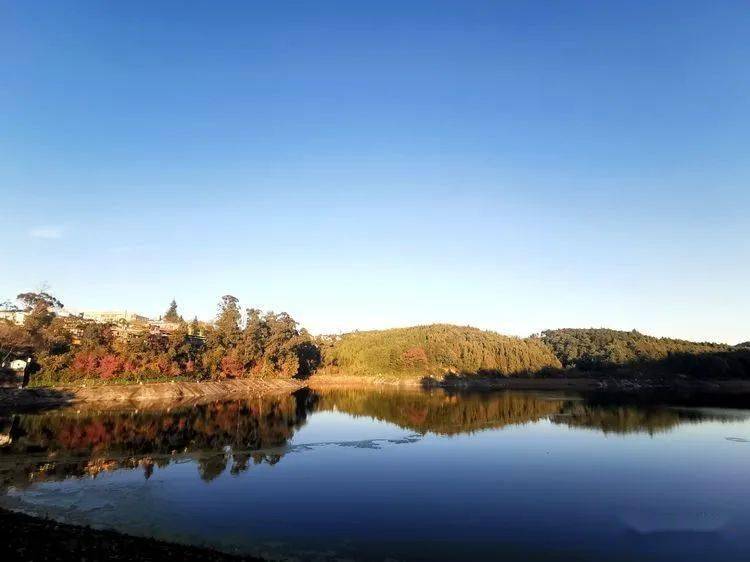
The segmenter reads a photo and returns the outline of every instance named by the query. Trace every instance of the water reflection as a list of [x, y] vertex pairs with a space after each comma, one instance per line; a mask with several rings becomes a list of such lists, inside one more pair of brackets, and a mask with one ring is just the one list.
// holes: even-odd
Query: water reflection
[[148, 479], [156, 467], [164, 467], [178, 460], [194, 460], [202, 480], [211, 481], [228, 469], [234, 476], [260, 463], [276, 464], [291, 450], [288, 445], [294, 434], [314, 411], [335, 411], [390, 423], [419, 434], [456, 435], [548, 420], [553, 424], [612, 433], [655, 433], [669, 431], [682, 424], [709, 421], [734, 421], [746, 415], [742, 410], [706, 409], [668, 405], [658, 400], [636, 403], [630, 398], [596, 395], [588, 396], [514, 392], [451, 392], [439, 389], [429, 390], [380, 389], [348, 389], [302, 390], [290, 395], [167, 407], [156, 406], [139, 411], [123, 410], [65, 409], [45, 412], [10, 415], [0, 418], [0, 485], [22, 488], [35, 482], [96, 475], [117, 469], [140, 469]]
[[101, 472], [122, 468], [143, 469], [146, 479], [152, 474], [154, 466], [163, 467], [178, 459], [191, 459], [195, 461], [202, 479], [209, 481], [225, 471], [230, 460], [232, 473], [238, 474], [253, 464], [278, 462], [283, 454], [284, 447], [296, 429], [303, 425], [317, 397], [308, 391], [301, 391], [288, 396], [276, 396], [170, 407], [153, 406], [142, 410], [124, 410], [66, 409], [35, 414], [17, 414], [0, 419], [0, 475], [3, 485], [23, 486], [37, 481], [57, 480], [72, 476], [95, 476]]
[[354, 416], [364, 416], [391, 423], [421, 433], [431, 432], [441, 435], [453, 435], [534, 422], [547, 418], [556, 424], [598, 430], [607, 433], [642, 433], [653, 434], [670, 430], [684, 423], [699, 423], [705, 421], [735, 421], [749, 415], [745, 410], [729, 409], [739, 404], [748, 404], [733, 397], [712, 396], [699, 398], [694, 395], [680, 398], [657, 395], [642, 396], [595, 393], [584, 395], [542, 392], [498, 391], [493, 392], [436, 390], [410, 391], [385, 387], [381, 389], [365, 391], [358, 389], [327, 389], [319, 392], [318, 408], [339, 410]]

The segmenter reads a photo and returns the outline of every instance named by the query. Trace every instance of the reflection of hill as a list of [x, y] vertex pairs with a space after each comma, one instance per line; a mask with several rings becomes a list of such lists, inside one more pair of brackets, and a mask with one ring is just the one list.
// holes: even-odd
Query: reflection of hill
[[652, 433], [666, 432], [684, 423], [699, 423], [709, 421], [732, 421], [742, 417], [742, 413], [733, 415], [716, 410], [712, 411], [693, 409], [667, 407], [650, 404], [635, 404], [609, 403], [599, 400], [572, 402], [568, 403], [560, 414], [551, 418], [554, 423], [566, 425], [570, 427], [593, 429], [608, 433]]
[[296, 429], [304, 423], [313, 401], [309, 392], [300, 392], [293, 395], [210, 403], [170, 410], [136, 412], [128, 411], [78, 412], [72, 409], [34, 414], [18, 415], [5, 422], [7, 441], [0, 449], [0, 466], [6, 482], [20, 485], [31, 480], [63, 478], [69, 476], [95, 475], [102, 471], [128, 467], [142, 467], [148, 477], [155, 466], [168, 465], [173, 455], [189, 455], [197, 459], [202, 476], [209, 479], [223, 472], [230, 457], [234, 460], [233, 473], [246, 469], [251, 458], [255, 462], [277, 462], [280, 456], [251, 452], [285, 445]]
[[583, 403], [574, 403], [568, 405], [560, 415], [551, 417], [554, 423], [566, 425], [570, 427], [594, 429], [607, 433], [623, 433], [646, 432], [651, 434], [670, 430], [680, 424], [682, 419], [677, 411], [664, 409], [654, 410], [646, 410], [634, 407], [614, 406], [590, 406]]
[[737, 419], [735, 415], [723, 415], [719, 409], [711, 412], [703, 410], [667, 407], [652, 403], [640, 404], [632, 398], [596, 395], [586, 399], [557, 396], [553, 398], [534, 393], [508, 392], [486, 392], [450, 393], [440, 389], [421, 391], [388, 388], [372, 389], [319, 389], [319, 409], [330, 410], [334, 409], [356, 416], [367, 416], [421, 433], [428, 432], [451, 435], [532, 422], [549, 417], [554, 423], [577, 428], [587, 428], [609, 433], [653, 433], [667, 431], [683, 423], [697, 423], [703, 421], [723, 421]]
[[515, 392], [473, 393], [452, 394], [441, 390], [426, 391], [383, 388], [374, 390], [350, 389], [326, 389], [317, 391], [320, 395], [318, 408], [326, 410], [336, 409], [355, 416], [367, 416], [392, 423], [421, 433], [428, 432], [449, 435], [536, 421], [559, 412], [563, 404], [562, 400], [546, 400], [533, 395]]

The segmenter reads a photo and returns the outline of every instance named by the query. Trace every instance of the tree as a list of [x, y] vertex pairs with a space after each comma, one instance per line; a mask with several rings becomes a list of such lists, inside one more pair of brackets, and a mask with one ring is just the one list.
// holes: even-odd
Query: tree
[[268, 327], [268, 336], [264, 348], [263, 369], [266, 373], [289, 377], [306, 376], [316, 367], [319, 361], [319, 353], [310, 336], [305, 330], [298, 330], [296, 321], [287, 313], [275, 314], [269, 311], [264, 319]]
[[17, 299], [23, 303], [26, 311], [30, 312], [42, 307], [48, 310], [60, 309], [63, 308], [63, 304], [57, 298], [46, 292], [28, 292], [17, 295]]
[[202, 336], [202, 330], [201, 325], [197, 317], [194, 317], [189, 326], [189, 333], [191, 336], [198, 337]]
[[226, 295], [222, 297], [222, 301], [219, 306], [219, 311], [216, 322], [215, 329], [215, 335], [218, 339], [218, 343], [226, 348], [234, 347], [239, 340], [241, 332], [241, 321], [242, 317], [237, 298], [231, 295]]
[[57, 317], [56, 311], [64, 306], [57, 298], [46, 292], [29, 292], [18, 294], [17, 299], [23, 304], [27, 314], [23, 325], [33, 346], [36, 356], [41, 356], [49, 354], [61, 354], [68, 350], [72, 336], [62, 323]]
[[28, 334], [24, 328], [12, 322], [5, 320], [0, 320], [0, 365], [15, 356], [30, 355], [33, 349], [33, 344]]
[[[203, 362], [209, 374], [212, 378], [231, 376], [237, 376], [238, 363], [236, 355], [236, 348], [241, 338], [241, 314], [237, 298], [231, 295], [224, 295], [220, 303], [217, 318], [213, 325], [208, 325], [203, 332], [205, 337], [206, 349], [203, 355]], [[231, 361], [225, 359], [230, 354], [234, 355]]]
[[170, 304], [166, 312], [163, 317], [164, 320], [170, 322], [182, 322], [182, 317], [178, 314], [177, 309], [177, 305], [176, 300], [173, 299]]
[[261, 367], [266, 345], [270, 332], [268, 324], [262, 315], [260, 310], [251, 308], [246, 310], [246, 322], [238, 348], [238, 355], [247, 368], [258, 371]]

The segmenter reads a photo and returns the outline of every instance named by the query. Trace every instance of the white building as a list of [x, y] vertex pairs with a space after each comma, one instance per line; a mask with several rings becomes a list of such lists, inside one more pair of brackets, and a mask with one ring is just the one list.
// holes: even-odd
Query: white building
[[5, 310], [0, 310], [0, 320], [8, 320], [17, 324], [23, 324], [24, 321], [28, 313], [20, 309], [7, 309]]
[[17, 372], [23, 372], [27, 365], [27, 361], [20, 359], [15, 359], [9, 363], [10, 370]]
[[115, 323], [124, 322], [128, 323], [135, 322], [150, 322], [149, 318], [138, 314], [126, 311], [83, 311], [79, 314], [81, 318], [93, 320], [96, 322], [107, 323]]

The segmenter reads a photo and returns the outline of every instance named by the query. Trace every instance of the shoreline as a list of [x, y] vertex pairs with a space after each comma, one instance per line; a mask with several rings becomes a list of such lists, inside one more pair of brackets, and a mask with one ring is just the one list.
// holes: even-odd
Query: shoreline
[[127, 534], [107, 529], [101, 529], [61, 522], [52, 519], [34, 516], [0, 507], [0, 538], [5, 552], [15, 553], [18, 560], [105, 560], [128, 561], [138, 559], [143, 560], [206, 561], [225, 562], [263, 562], [259, 557], [228, 553], [216, 549]]
[[351, 376], [341, 375], [321, 375], [312, 377], [307, 380], [309, 388], [346, 387], [371, 387], [386, 386], [393, 387], [475, 389], [479, 390], [484, 389], [532, 390], [536, 389], [565, 390], [592, 390], [602, 388], [602, 381], [597, 378], [571, 378], [567, 379], [510, 377], [504, 378], [472, 378], [438, 379], [426, 377]]
[[454, 377], [439, 379], [423, 377], [351, 376], [341, 375], [315, 375], [306, 381], [309, 388], [350, 387], [376, 387], [380, 386], [458, 389], [465, 390], [552, 390], [634, 392], [664, 390], [735, 394], [750, 393], [750, 380], [734, 379], [713, 380], [688, 378], [624, 377], [591, 376], [585, 377], [520, 377], [470, 378]]
[[0, 411], [66, 406], [85, 403], [94, 404], [140, 407], [162, 403], [179, 404], [198, 403], [206, 401], [293, 392], [303, 388], [375, 388], [379, 387], [404, 388], [438, 388], [460, 390], [552, 390], [618, 392], [634, 393], [658, 391], [691, 392], [726, 394], [750, 394], [750, 381], [737, 379], [713, 380], [682, 378], [597, 377], [543, 378], [517, 377], [493, 378], [456, 378], [439, 379], [419, 377], [322, 375], [314, 375], [306, 379], [237, 379], [217, 381], [188, 382], [184, 381], [84, 386], [41, 387], [35, 388], [0, 388]]
[[238, 379], [219, 381], [187, 382], [183, 381], [175, 382], [138, 383], [123, 385], [69, 386], [53, 387], [0, 389], [0, 409], [5, 410], [16, 408], [57, 407], [83, 403], [96, 403], [139, 406], [162, 402], [183, 403], [204, 400], [293, 392], [307, 385], [302, 380], [278, 379]]

